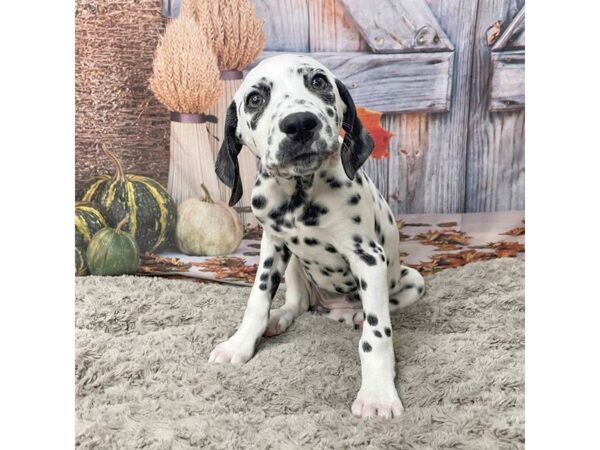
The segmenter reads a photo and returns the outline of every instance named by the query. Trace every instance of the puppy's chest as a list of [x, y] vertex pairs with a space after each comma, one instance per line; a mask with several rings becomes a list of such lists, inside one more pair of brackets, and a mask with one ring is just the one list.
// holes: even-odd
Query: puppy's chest
[[[340, 214], [327, 201], [317, 198], [299, 200], [292, 197], [274, 193], [270, 198], [263, 201], [253, 201], [253, 212], [269, 233], [285, 242], [291, 253], [297, 257], [299, 263], [310, 280], [318, 286], [331, 292], [340, 293], [351, 293], [357, 290], [356, 281], [350, 269], [347, 259], [343, 256], [335, 237], [336, 214]], [[253, 199], [259, 198], [258, 194], [254, 194]]]
[[331, 200], [324, 195], [315, 197], [311, 196], [308, 188], [298, 181], [292, 193], [286, 193], [284, 189], [275, 183], [270, 183], [254, 189], [252, 197], [252, 208], [254, 214], [264, 228], [286, 241], [294, 237], [307, 237], [317, 234], [324, 234], [325, 230], [331, 225], [335, 212], [332, 207]]

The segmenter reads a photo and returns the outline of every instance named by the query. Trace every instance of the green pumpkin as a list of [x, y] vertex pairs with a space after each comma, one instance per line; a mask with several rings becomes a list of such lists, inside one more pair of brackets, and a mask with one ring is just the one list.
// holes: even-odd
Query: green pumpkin
[[87, 247], [91, 239], [99, 230], [108, 226], [107, 222], [104, 218], [104, 213], [102, 209], [99, 205], [89, 202], [76, 202], [75, 209], [75, 268], [76, 276], [88, 275], [88, 271], [84, 256]]
[[124, 231], [122, 231], [122, 227], [128, 222], [129, 218], [127, 215], [117, 226], [116, 229], [108, 228], [104, 228], [95, 234], [88, 246], [86, 254], [86, 260], [90, 273], [94, 275], [112, 275], [135, 274], [139, 265], [139, 248], [135, 240], [131, 235]]
[[75, 270], [76, 276], [80, 276], [87, 275], [89, 272], [87, 265], [85, 261], [85, 250], [77, 247], [75, 249]]
[[119, 160], [103, 145], [102, 150], [112, 161], [116, 170], [115, 175], [102, 175], [94, 178], [85, 184], [81, 192], [81, 200], [95, 202], [103, 206], [106, 211], [106, 218], [109, 226], [115, 227], [122, 217], [129, 214], [130, 220], [124, 230], [134, 237], [142, 251], [155, 251], [172, 240], [175, 229], [177, 213], [176, 203], [164, 188], [157, 182], [150, 178], [131, 174], [126, 175]]

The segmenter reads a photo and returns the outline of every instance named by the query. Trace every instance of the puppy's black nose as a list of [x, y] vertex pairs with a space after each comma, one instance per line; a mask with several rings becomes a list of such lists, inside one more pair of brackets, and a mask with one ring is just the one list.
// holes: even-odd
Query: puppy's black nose
[[289, 115], [280, 121], [279, 128], [284, 133], [292, 140], [304, 142], [312, 138], [315, 131], [319, 123], [316, 115], [309, 112], [297, 112]]

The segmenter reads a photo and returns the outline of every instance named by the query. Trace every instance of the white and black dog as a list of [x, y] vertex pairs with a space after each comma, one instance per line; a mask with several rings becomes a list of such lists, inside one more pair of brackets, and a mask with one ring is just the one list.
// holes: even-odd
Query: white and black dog
[[[235, 334], [212, 350], [209, 361], [220, 363], [243, 363], [251, 359], [260, 336], [282, 334], [297, 317], [316, 304], [327, 304], [328, 315], [342, 322], [357, 323], [356, 317], [365, 318], [359, 345], [362, 374], [361, 386], [351, 411], [361, 417], [375, 416], [390, 417], [399, 415], [403, 408], [395, 386], [395, 364], [389, 308], [406, 306], [416, 301], [424, 292], [424, 278], [415, 270], [401, 265], [399, 255], [399, 233], [391, 210], [368, 176], [360, 169], [372, 150], [373, 141], [360, 122], [352, 99], [346, 87], [323, 65], [308, 56], [280, 55], [263, 61], [249, 72], [228, 110], [225, 125], [225, 137], [215, 166], [219, 178], [232, 189], [230, 204], [235, 205], [242, 193], [237, 156], [244, 144], [260, 159], [261, 169], [252, 192], [252, 210], [263, 228], [259, 267], [242, 322]], [[284, 307], [270, 311], [271, 301], [284, 275], [287, 288]]]

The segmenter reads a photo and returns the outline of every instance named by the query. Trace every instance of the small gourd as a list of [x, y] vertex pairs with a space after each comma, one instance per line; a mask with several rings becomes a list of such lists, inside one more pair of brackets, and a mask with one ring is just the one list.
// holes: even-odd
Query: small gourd
[[120, 221], [115, 229], [107, 227], [102, 229], [96, 233], [89, 243], [86, 254], [86, 259], [89, 270], [92, 275], [112, 275], [135, 274], [139, 265], [139, 249], [134, 237], [121, 229], [129, 221], [129, 215], [126, 215], [124, 219]]
[[180, 251], [188, 255], [211, 256], [230, 254], [239, 246], [243, 237], [243, 226], [239, 214], [232, 208], [221, 202], [214, 202], [206, 188], [202, 185], [206, 199], [190, 198], [181, 203], [178, 208], [175, 238], [176, 244]]

